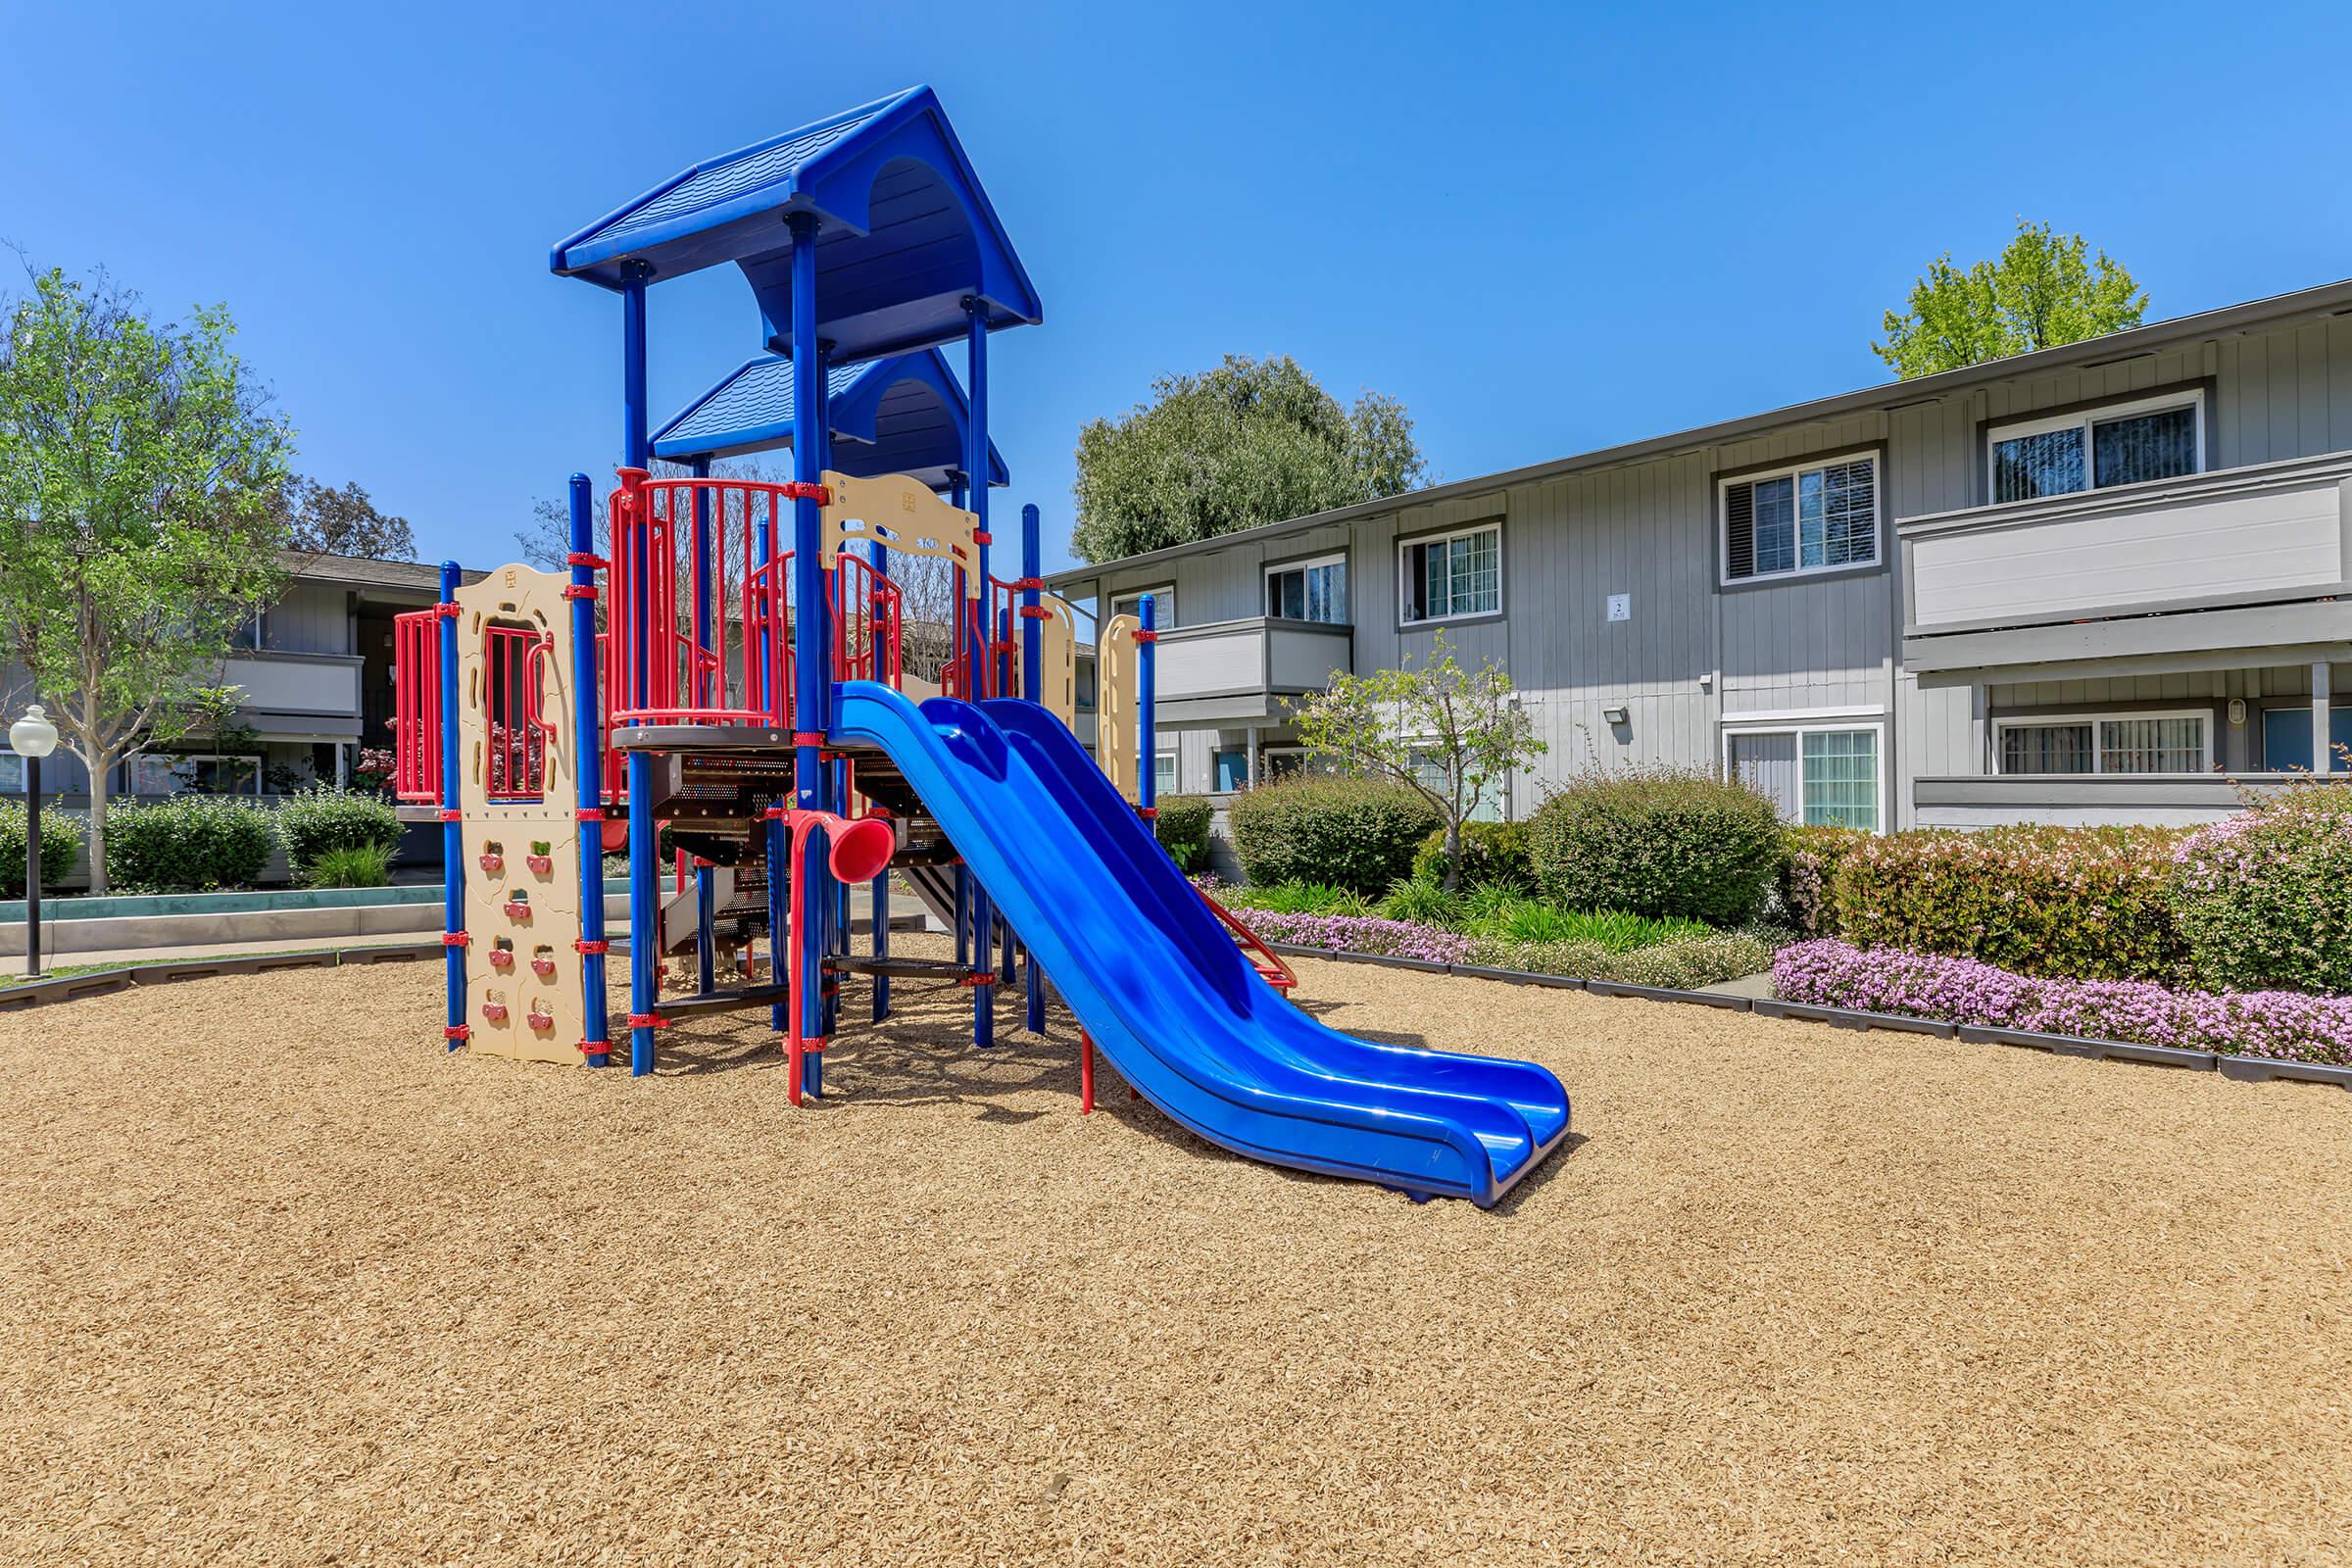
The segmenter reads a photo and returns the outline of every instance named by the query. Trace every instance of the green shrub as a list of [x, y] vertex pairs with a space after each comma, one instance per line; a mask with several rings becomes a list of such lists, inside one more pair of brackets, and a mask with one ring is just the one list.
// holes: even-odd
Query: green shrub
[[[41, 882], [44, 890], [55, 886], [71, 873], [79, 858], [82, 836], [82, 821], [47, 807], [41, 812]], [[23, 800], [0, 797], [0, 896], [22, 899], [25, 890], [27, 812]]]
[[267, 862], [276, 839], [271, 813], [263, 808], [225, 797], [187, 795], [150, 804], [124, 804], [108, 814], [106, 841], [110, 878], [117, 888], [132, 892], [203, 891], [251, 886]]
[[2246, 811], [2189, 834], [2175, 850], [2172, 903], [2195, 980], [2222, 991], [2288, 990], [2333, 994], [2352, 993], [2352, 785], [2312, 780], [2299, 783]]
[[[1460, 863], [1457, 886], [1462, 889], [1497, 887], [1525, 892], [1533, 887], [1526, 823], [1474, 821], [1463, 823], [1460, 832]], [[1413, 880], [1442, 885], [1446, 873], [1445, 832], [1442, 824], [1423, 840], [1415, 854], [1412, 868]]]
[[1488, 910], [1475, 911], [1465, 925], [1468, 934], [1478, 938], [1518, 943], [1581, 944], [1621, 952], [1711, 935], [1714, 929], [1700, 922], [1677, 918], [1656, 918], [1620, 910], [1564, 910], [1533, 901], [1515, 900]]
[[1422, 795], [1404, 785], [1328, 776], [1296, 776], [1235, 796], [1230, 807], [1229, 827], [1240, 862], [1251, 883], [1323, 882], [1374, 896], [1409, 874], [1416, 847], [1438, 821], [1438, 811]]
[[1381, 918], [1421, 923], [1454, 929], [1461, 925], [1465, 911], [1460, 898], [1446, 893], [1436, 883], [1415, 878], [1396, 881], [1374, 910]]
[[276, 826], [295, 879], [309, 881], [315, 861], [331, 851], [349, 849], [380, 850], [386, 866], [399, 845], [402, 829], [395, 807], [377, 796], [318, 784], [289, 796], [276, 808]]
[[1181, 870], [1189, 874], [1203, 867], [1207, 861], [1212, 808], [1205, 796], [1174, 795], [1157, 800], [1153, 825], [1155, 838]]
[[390, 881], [390, 866], [393, 851], [379, 844], [335, 845], [313, 856], [301, 879], [305, 886], [315, 888], [366, 888], [387, 886]]
[[1914, 831], [1862, 841], [1845, 852], [1835, 877], [1836, 930], [1859, 948], [1887, 947], [1971, 957], [2035, 977], [2170, 981], [2183, 974], [2186, 953], [2170, 903], [2171, 854], [2180, 834], [2153, 828], [2001, 827], [1975, 832]]
[[1480, 965], [1689, 990], [1769, 970], [1780, 943], [1778, 934], [1760, 927], [1739, 931], [1705, 930], [1703, 934], [1629, 949], [1614, 948], [1598, 942], [1520, 942], [1487, 939], [1474, 943], [1472, 961]]
[[1212, 895], [1229, 908], [1249, 908], [1280, 913], [1361, 916], [1372, 913], [1371, 902], [1353, 891], [1325, 884], [1279, 883], [1271, 886], [1212, 887]]
[[1690, 769], [1648, 768], [1584, 775], [1545, 802], [1529, 825], [1530, 857], [1538, 885], [1549, 902], [1567, 908], [1613, 908], [1651, 916], [1695, 919], [1719, 926], [1737, 926], [1756, 918], [1779, 872], [1783, 828], [1772, 801], [1748, 786]]
[[1848, 853], [1873, 836], [1861, 830], [1835, 826], [1797, 826], [1787, 829], [1778, 890], [1782, 911], [1788, 924], [1802, 937], [1837, 936], [1834, 891], [1837, 868]]

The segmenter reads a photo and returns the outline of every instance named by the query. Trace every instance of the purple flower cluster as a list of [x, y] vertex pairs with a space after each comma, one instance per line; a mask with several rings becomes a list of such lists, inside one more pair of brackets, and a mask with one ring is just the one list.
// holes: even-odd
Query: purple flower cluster
[[2352, 999], [2280, 991], [2226, 992], [2173, 989], [2147, 982], [2052, 979], [2021, 975], [1978, 960], [1891, 949], [1862, 949], [1835, 939], [1794, 944], [1778, 954], [1773, 970], [1777, 994], [1784, 1000], [1932, 1018], [1946, 1021], [2332, 1064], [2352, 1064]]
[[1365, 916], [1294, 913], [1243, 908], [1239, 915], [1258, 936], [1271, 943], [1449, 963], [1469, 962], [1472, 943], [1470, 938], [1429, 925]]

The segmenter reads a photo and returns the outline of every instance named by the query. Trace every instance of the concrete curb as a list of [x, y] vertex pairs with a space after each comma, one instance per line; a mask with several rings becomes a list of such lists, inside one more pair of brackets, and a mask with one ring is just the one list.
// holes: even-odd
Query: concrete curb
[[0, 989], [0, 1010], [12, 1010], [115, 992], [136, 986], [152, 986], [210, 977], [301, 968], [415, 961], [438, 956], [445, 949], [438, 940], [433, 942], [294, 954], [244, 955], [121, 967]]

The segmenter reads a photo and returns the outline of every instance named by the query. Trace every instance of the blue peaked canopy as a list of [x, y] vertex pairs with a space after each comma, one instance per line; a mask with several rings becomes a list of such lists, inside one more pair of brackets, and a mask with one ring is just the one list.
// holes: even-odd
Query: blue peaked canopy
[[[940, 351], [935, 349], [828, 369], [828, 397], [833, 437], [832, 466], [857, 477], [904, 472], [944, 490], [952, 470], [962, 469], [969, 411], [964, 392]], [[795, 407], [791, 359], [763, 353], [737, 368], [654, 433], [653, 454], [673, 461], [740, 456], [792, 447]], [[992, 443], [990, 484], [1001, 487], [1009, 483], [1006, 466]]]
[[818, 217], [818, 329], [840, 364], [904, 352], [960, 338], [966, 331], [965, 297], [982, 300], [990, 329], [1042, 320], [1042, 306], [932, 89], [916, 87], [691, 168], [553, 247], [551, 270], [617, 289], [633, 275], [657, 281], [731, 262], [745, 272], [763, 315], [766, 346], [788, 357], [793, 351], [789, 214], [807, 212]]

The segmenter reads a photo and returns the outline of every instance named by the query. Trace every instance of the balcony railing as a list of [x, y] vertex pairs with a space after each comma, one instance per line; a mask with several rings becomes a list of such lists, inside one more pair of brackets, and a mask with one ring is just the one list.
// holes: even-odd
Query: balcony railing
[[361, 711], [361, 675], [363, 660], [356, 656], [262, 652], [229, 657], [222, 664], [221, 683], [241, 688], [240, 706], [250, 710], [357, 718]]
[[2323, 599], [2346, 591], [2352, 452], [2215, 471], [2187, 477], [1899, 519], [1906, 606], [1906, 660], [1917, 667], [1939, 668], [1936, 638], [2203, 610], [2229, 610]]
[[1271, 617], [1254, 617], [1167, 630], [1159, 635], [1155, 692], [1160, 717], [1280, 718], [1280, 700], [1327, 688], [1333, 671], [1351, 671], [1351, 626]]

